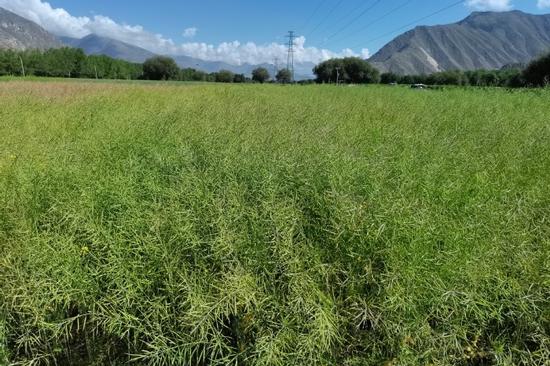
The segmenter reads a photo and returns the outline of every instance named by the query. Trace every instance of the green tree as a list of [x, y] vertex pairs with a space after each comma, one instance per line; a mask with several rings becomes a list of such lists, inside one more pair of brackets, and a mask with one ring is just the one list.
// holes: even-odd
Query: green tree
[[426, 76], [424, 81], [416, 81], [418, 82], [427, 84], [432, 85], [468, 85], [468, 80], [462, 72], [457, 70], [452, 70], [450, 71], [445, 71], [436, 73]]
[[193, 75], [193, 81], [209, 81], [209, 77], [208, 73], [204, 72], [205, 71], [196, 70], [194, 74]]
[[246, 78], [244, 74], [235, 74], [233, 80], [234, 83], [244, 83], [246, 82]]
[[19, 68], [21, 68], [21, 61], [23, 61], [26, 76], [27, 75], [39, 75], [42, 64], [43, 55], [42, 55], [41, 51], [37, 50], [25, 50], [27, 51], [22, 51], [18, 53], [17, 59], [18, 59], [17, 63], [19, 64]]
[[21, 61], [23, 62], [26, 74], [47, 77], [97, 78], [106, 78], [137, 79], [141, 77], [143, 73], [143, 68], [142, 64], [128, 62], [111, 58], [107, 56], [99, 55], [86, 56], [82, 50], [71, 48], [62, 48], [58, 49], [52, 49], [45, 51], [34, 50], [18, 51], [4, 51], [0, 50], [0, 75], [22, 75]]
[[385, 73], [381, 74], [381, 81], [380, 81], [382, 84], [399, 83], [401, 82], [401, 76], [394, 73], [388, 72], [389, 73]]
[[486, 71], [482, 73], [481, 77], [481, 81], [480, 81], [483, 86], [498, 86], [499, 84], [499, 79], [498, 75], [496, 71]]
[[228, 70], [221, 70], [215, 74], [215, 80], [216, 82], [229, 83], [233, 82], [234, 78], [234, 73]]
[[550, 85], [550, 53], [547, 54], [531, 62], [523, 72], [522, 76], [526, 83], [530, 86], [546, 86]]
[[344, 67], [344, 73], [342, 81], [346, 83], [361, 84], [380, 83], [380, 74], [378, 70], [370, 65], [368, 62], [358, 57], [349, 57], [343, 59]]
[[252, 80], [259, 83], [264, 83], [269, 80], [270, 76], [270, 75], [267, 69], [263, 67], [258, 67], [252, 71]]
[[21, 70], [20, 62], [18, 53], [12, 50], [4, 50], [0, 49], [0, 75], [16, 75], [20, 74]]
[[518, 69], [509, 69], [507, 70], [503, 70], [500, 78], [501, 80], [501, 86], [511, 88], [517, 88], [525, 86], [525, 82], [522, 76], [522, 71]]
[[176, 63], [172, 58], [164, 56], [155, 56], [145, 61], [143, 65], [143, 77], [148, 80], [176, 80], [179, 73], [179, 68]]
[[279, 70], [276, 76], [276, 81], [284, 84], [291, 83], [292, 79], [292, 75], [290, 71], [290, 70], [286, 69], [283, 69]]
[[343, 59], [330, 59], [323, 62], [314, 67], [313, 72], [316, 76], [316, 81], [319, 83], [331, 83], [336, 82], [340, 75], [339, 74], [344, 68]]
[[29, 71], [39, 76], [68, 77], [80, 77], [81, 71], [87, 57], [81, 49], [65, 47], [64, 48], [54, 49], [50, 49], [42, 53], [33, 53], [33, 51], [24, 52], [25, 62], [28, 67]]
[[181, 69], [179, 73], [178, 80], [185, 81], [193, 81], [195, 76], [196, 70], [192, 68], [183, 68], [185, 69]]
[[357, 57], [346, 57], [348, 58], [336, 59], [331, 59], [321, 63], [314, 68], [313, 71], [317, 78], [317, 82], [324, 83], [337, 82], [359, 84], [377, 83], [380, 82], [380, 73], [365, 60]]

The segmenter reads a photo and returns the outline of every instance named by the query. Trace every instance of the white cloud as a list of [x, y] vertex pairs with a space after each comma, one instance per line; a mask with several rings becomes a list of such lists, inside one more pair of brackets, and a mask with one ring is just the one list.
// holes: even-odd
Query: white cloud
[[108, 37], [112, 37], [122, 41], [138, 45], [156, 52], [168, 49], [174, 45], [173, 41], [165, 38], [158, 34], [154, 34], [146, 31], [139, 25], [134, 26], [125, 24], [120, 24], [108, 17], [101, 15], [95, 15], [91, 18], [86, 16], [80, 17], [73, 16], [65, 10], [61, 8], [52, 8], [49, 3], [38, 0], [0, 0], [0, 6], [20, 15], [35, 22], [56, 35], [80, 38], [92, 33]]
[[183, 33], [183, 37], [188, 38], [193, 38], [196, 36], [198, 29], [195, 27], [189, 27], [191, 28], [186, 28]]
[[[173, 55], [185, 55], [209, 61], [221, 61], [237, 65], [245, 63], [255, 64], [264, 63], [272, 63], [275, 58], [286, 59], [286, 46], [277, 42], [262, 45], [251, 42], [242, 43], [238, 41], [224, 42], [216, 45], [194, 42], [176, 44], [173, 40], [146, 30], [141, 25], [131, 25], [118, 23], [106, 16], [99, 15], [76, 17], [61, 8], [54, 8], [47, 2], [40, 0], [0, 0], [0, 6], [16, 13], [37, 23], [54, 34], [78, 38], [83, 37], [91, 33], [113, 38], [142, 47], [155, 53]], [[347, 48], [339, 52], [313, 47], [307, 47], [305, 37], [296, 38], [295, 59], [297, 63], [308, 62], [317, 63], [333, 57], [355, 56], [363, 56], [369, 53], [364, 49], [360, 55]]]
[[[232, 64], [237, 64], [248, 63], [252, 64], [265, 63], [272, 63], [277, 58], [281, 60], [286, 59], [288, 46], [274, 42], [269, 44], [259, 45], [252, 42], [242, 43], [238, 41], [231, 42], [224, 42], [216, 46], [204, 43], [185, 43], [176, 47], [176, 52], [201, 59], [215, 61], [223, 61]], [[306, 38], [302, 36], [296, 38], [295, 43], [295, 62], [300, 63], [311, 62], [316, 63], [334, 57], [359, 56], [350, 49], [345, 49], [340, 52], [333, 52], [329, 50], [305, 46]]]
[[538, 1], [537, 5], [539, 9], [543, 9], [550, 8], [550, 0], [538, 0]]
[[483, 11], [505, 11], [510, 10], [513, 8], [512, 4], [512, 0], [467, 0], [466, 5], [470, 8], [474, 10]]

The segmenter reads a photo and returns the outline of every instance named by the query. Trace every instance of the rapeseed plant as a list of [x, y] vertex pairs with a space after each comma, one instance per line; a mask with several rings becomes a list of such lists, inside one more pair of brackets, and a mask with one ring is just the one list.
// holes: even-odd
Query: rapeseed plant
[[21, 158], [4, 155], [0, 172], [0, 364], [286, 365], [545, 365], [550, 357], [550, 159], [549, 90], [509, 91], [498, 89], [451, 89], [417, 93], [408, 89], [376, 87], [342, 88], [328, 86], [280, 87], [269, 85], [168, 85], [9, 81], [0, 84], [0, 149]]

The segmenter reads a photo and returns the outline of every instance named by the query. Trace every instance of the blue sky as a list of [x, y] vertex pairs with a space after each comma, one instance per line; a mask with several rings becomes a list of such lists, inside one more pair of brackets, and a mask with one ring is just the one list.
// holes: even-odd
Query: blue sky
[[54, 33], [77, 37], [93, 32], [133, 43], [158, 53], [175, 54], [187, 54], [196, 57], [233, 63], [252, 62], [269, 62], [275, 57], [284, 57], [284, 36], [287, 31], [293, 29], [302, 37], [297, 40], [298, 60], [314, 62], [337, 55], [363, 55], [372, 54], [398, 34], [418, 24], [443, 24], [457, 21], [465, 17], [473, 10], [494, 10], [498, 11], [515, 9], [533, 13], [550, 13], [550, 0], [466, 0], [448, 9], [417, 23], [416, 21], [458, 2], [454, 0], [304, 0], [300, 1], [282, 0], [275, 1], [233, 0], [168, 1], [164, 0], [51, 0], [47, 2], [40, 0], [0, 0], [0, 5], [37, 22]]

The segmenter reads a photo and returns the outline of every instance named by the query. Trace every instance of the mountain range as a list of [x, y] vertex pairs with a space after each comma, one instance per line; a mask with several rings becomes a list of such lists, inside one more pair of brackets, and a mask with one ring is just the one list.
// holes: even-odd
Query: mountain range
[[[67, 46], [79, 48], [83, 49], [86, 54], [91, 55], [96, 55], [103, 54], [114, 58], [128, 61], [141, 63], [151, 57], [155, 56], [154, 53], [134, 45], [106, 37], [91, 34], [81, 39], [65, 37], [59, 37], [60, 42]], [[210, 73], [222, 70], [229, 70], [237, 74], [243, 74], [250, 76], [255, 68], [260, 67], [264, 67], [274, 73], [274, 65], [265, 63], [263, 64], [250, 64], [246, 63], [239, 65], [235, 65], [223, 62], [215, 61], [208, 61], [183, 55], [178, 56], [171, 56], [181, 68], [192, 68]], [[312, 63], [303, 63], [296, 66], [296, 74], [298, 79], [306, 79], [312, 77], [312, 70], [315, 65]]]
[[142, 63], [149, 58], [155, 56], [155, 54], [142, 48], [120, 41], [111, 38], [103, 37], [94, 34], [90, 34], [80, 39], [67, 37], [59, 37], [60, 42], [67, 46], [83, 49], [87, 55], [105, 55], [117, 59], [125, 60], [131, 62]]
[[45, 49], [61, 47], [61, 44], [55, 36], [49, 33], [35, 23], [6, 10], [0, 7], [0, 48], [7, 48], [20, 50], [31, 49]]
[[439, 71], [485, 69], [498, 69], [511, 64], [524, 64], [550, 50], [550, 15], [533, 15], [518, 11], [508, 12], [475, 12], [460, 22], [448, 25], [428, 26], [419, 26], [397, 37], [372, 56], [369, 61], [382, 72], [390, 71], [399, 74], [427, 74]]
[[[155, 56], [154, 53], [140, 47], [110, 38], [100, 36], [95, 34], [91, 34], [81, 39], [66, 37], [58, 37], [59, 41], [64, 45], [83, 49], [86, 54], [91, 55], [105, 55], [114, 58], [128, 61], [141, 63], [151, 57]], [[209, 73], [221, 70], [229, 70], [238, 74], [244, 74], [250, 76], [253, 70], [258, 67], [264, 67], [274, 72], [274, 65], [270, 64], [265, 64], [255, 65], [246, 63], [239, 65], [234, 65], [223, 62], [211, 61], [207, 61], [187, 56], [182, 55], [180, 56], [172, 56], [178, 65], [183, 68], [192, 68], [204, 71]], [[315, 65], [312, 63], [304, 63], [297, 65], [296, 70], [297, 78], [304, 79], [312, 77], [311, 70]]]
[[[399, 74], [427, 74], [440, 71], [453, 70], [498, 69], [512, 65], [523, 65], [545, 52], [550, 51], [550, 15], [533, 15], [518, 11], [507, 12], [475, 12], [460, 22], [448, 25], [428, 26], [419, 26], [397, 37], [382, 48], [368, 60], [382, 72], [393, 72]], [[27, 49], [45, 49], [66, 46], [81, 48], [86, 54], [93, 55], [101, 54], [133, 62], [142, 62], [156, 54], [134, 45], [111, 38], [91, 34], [80, 39], [54, 36], [35, 23], [0, 7], [0, 48]], [[224, 69], [241, 74], [250, 75], [253, 69], [260, 66], [265, 67], [273, 73], [274, 65], [270, 64], [254, 65], [250, 64], [234, 65], [223, 62], [207, 61], [187, 56], [173, 56], [180, 67], [188, 67], [209, 72], [214, 72]], [[312, 78], [313, 63], [296, 64], [296, 79]]]

